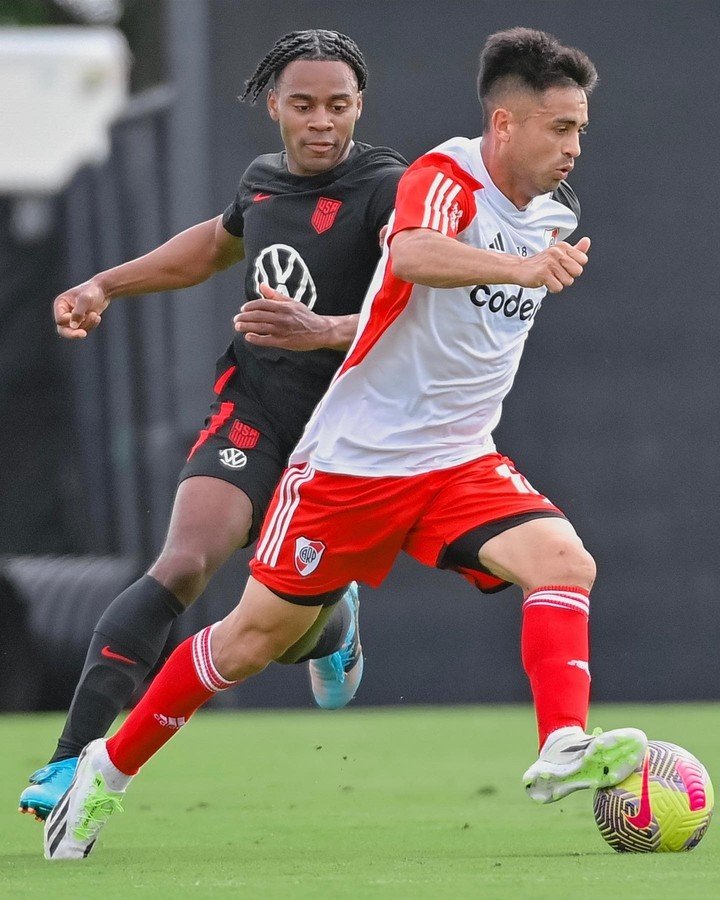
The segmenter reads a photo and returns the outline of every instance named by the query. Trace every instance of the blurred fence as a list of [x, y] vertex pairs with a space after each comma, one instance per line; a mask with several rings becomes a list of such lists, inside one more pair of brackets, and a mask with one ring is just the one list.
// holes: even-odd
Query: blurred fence
[[[80, 488], [73, 498], [81, 526], [82, 556], [10, 556], [0, 560], [0, 709], [63, 708], [69, 703], [95, 623], [112, 598], [136, 578], [161, 543], [185, 444], [179, 435], [176, 414], [171, 297], [157, 296], [149, 304], [141, 297], [125, 300], [112, 310], [113, 327], [100, 329], [86, 343], [62, 346], [53, 383], [61, 383], [71, 421], [49, 439], [50, 446], [75, 452], [70, 467]], [[58, 281], [67, 286], [79, 283], [98, 271], [139, 255], [166, 239], [170, 231], [168, 149], [172, 94], [167, 88], [156, 88], [134, 98], [112, 129], [112, 151], [106, 163], [81, 170], [54, 209], [61, 225], [52, 238], [59, 243]], [[36, 471], [36, 489], [41, 492], [53, 484], [53, 473], [43, 466]], [[37, 294], [41, 298], [46, 286], [41, 282]], [[29, 259], [25, 277], [33, 271]]]
[[[157, 295], [150, 304], [142, 297], [127, 299], [112, 308], [113, 329], [102, 328], [81, 346], [69, 347], [66, 357], [72, 375], [78, 431], [81, 435], [81, 465], [91, 528], [90, 551], [100, 553], [117, 552], [143, 560], [161, 541], [166, 523], [166, 512], [182, 457], [176, 425], [171, 298]], [[65, 196], [66, 284], [73, 285], [106, 268], [139, 255], [165, 240], [169, 233], [168, 134], [172, 97], [166, 88], [158, 88], [132, 99], [129, 110], [113, 128], [111, 156], [104, 166], [85, 169], [73, 183]]]

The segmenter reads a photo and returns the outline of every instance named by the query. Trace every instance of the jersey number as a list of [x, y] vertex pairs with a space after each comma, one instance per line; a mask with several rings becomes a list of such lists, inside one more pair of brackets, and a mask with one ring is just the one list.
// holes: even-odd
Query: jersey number
[[539, 495], [540, 492], [535, 489], [528, 481], [525, 477], [507, 464], [502, 464], [495, 469], [497, 474], [501, 477], [509, 479], [518, 492], [524, 494], [534, 494]]

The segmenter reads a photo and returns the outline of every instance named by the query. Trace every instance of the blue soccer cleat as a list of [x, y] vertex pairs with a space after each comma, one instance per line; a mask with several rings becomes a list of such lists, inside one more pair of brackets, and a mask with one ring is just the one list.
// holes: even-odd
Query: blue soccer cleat
[[362, 649], [359, 638], [359, 629], [358, 614], [359, 608], [358, 585], [353, 581], [339, 602], [347, 604], [351, 615], [350, 626], [340, 649], [328, 656], [310, 660], [309, 665], [312, 692], [316, 704], [323, 709], [337, 709], [345, 706], [354, 698], [362, 678], [364, 663]]
[[19, 812], [30, 814], [41, 820], [45, 820], [60, 798], [67, 790], [74, 776], [78, 761], [78, 756], [51, 763], [33, 773], [29, 778], [30, 786], [23, 791], [20, 797], [19, 806]]

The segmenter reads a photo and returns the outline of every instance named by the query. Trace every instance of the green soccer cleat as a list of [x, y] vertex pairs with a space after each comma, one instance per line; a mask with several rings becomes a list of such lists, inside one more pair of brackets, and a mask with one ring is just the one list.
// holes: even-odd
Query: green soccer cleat
[[557, 729], [548, 737], [537, 760], [525, 773], [523, 777], [526, 792], [531, 799], [540, 803], [554, 802], [577, 790], [602, 788], [614, 785], [624, 780], [642, 761], [647, 751], [648, 742], [646, 735], [642, 731], [632, 728], [617, 729], [605, 732], [597, 728], [592, 735], [585, 734], [578, 725]]
[[47, 818], [44, 833], [44, 854], [46, 859], [83, 859], [91, 852], [101, 830], [113, 813], [122, 811], [121, 798], [125, 791], [112, 791], [108, 789], [100, 767], [101, 760], [107, 756], [105, 739], [98, 739], [87, 745], [79, 757], [76, 773], [69, 787]]
[[351, 615], [350, 624], [341, 648], [328, 656], [310, 660], [309, 668], [312, 692], [316, 704], [323, 709], [336, 709], [344, 707], [353, 699], [361, 682], [364, 666], [364, 660], [359, 637], [359, 605], [358, 586], [356, 582], [352, 582], [339, 602], [347, 604]]

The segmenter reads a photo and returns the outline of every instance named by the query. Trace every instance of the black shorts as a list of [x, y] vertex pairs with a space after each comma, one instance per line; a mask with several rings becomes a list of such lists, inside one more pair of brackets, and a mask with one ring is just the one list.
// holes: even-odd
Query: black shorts
[[252, 503], [253, 516], [248, 545], [256, 540], [276, 486], [285, 468], [292, 445], [279, 436], [261, 407], [238, 390], [234, 380], [235, 367], [226, 365], [224, 371], [220, 362], [215, 386], [216, 400], [211, 404], [210, 413], [192, 448], [179, 477], [179, 482], [194, 476], [204, 476], [218, 478], [234, 485], [246, 494]]

